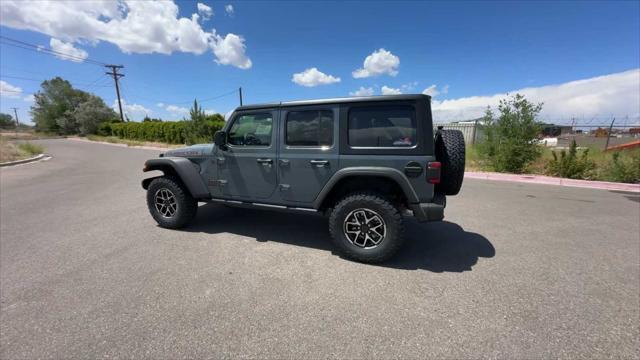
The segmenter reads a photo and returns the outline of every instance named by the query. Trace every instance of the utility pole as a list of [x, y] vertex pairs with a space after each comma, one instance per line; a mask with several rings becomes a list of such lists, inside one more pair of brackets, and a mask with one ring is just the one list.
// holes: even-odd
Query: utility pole
[[243, 87], [239, 87], [239, 94], [240, 106], [244, 105], [243, 104], [242, 88]]
[[609, 145], [609, 141], [611, 136], [611, 132], [613, 127], [614, 121], [615, 123], [615, 118], [613, 118], [607, 133], [607, 137], [605, 146], [604, 150], [607, 151]]
[[19, 123], [17, 111], [18, 108], [14, 107], [12, 108], [14, 111], [16, 124], [16, 128], [20, 127], [19, 126]]
[[109, 72], [106, 72], [107, 75], [111, 75], [114, 79], [117, 96], [120, 115], [121, 121], [124, 122], [124, 118], [122, 109], [120, 93], [119, 88], [119, 78], [124, 77], [124, 74], [122, 74], [118, 73], [118, 69], [121, 69], [125, 66], [119, 65], [105, 65], [105, 67], [109, 68], [113, 71]]

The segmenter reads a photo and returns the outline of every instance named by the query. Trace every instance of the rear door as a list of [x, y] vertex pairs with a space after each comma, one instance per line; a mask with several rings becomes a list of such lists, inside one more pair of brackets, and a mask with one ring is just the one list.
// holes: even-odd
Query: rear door
[[281, 123], [279, 140], [280, 150], [278, 164], [280, 195], [282, 200], [286, 202], [303, 205], [312, 203], [333, 173], [338, 169], [338, 122], [339, 110], [337, 106], [326, 105], [324, 106], [286, 107], [281, 109]]
[[277, 185], [276, 148], [276, 137], [277, 111], [272, 109], [236, 113], [228, 129], [227, 150], [217, 152], [216, 160], [218, 164], [219, 184], [223, 196], [250, 200], [255, 199], [266, 199], [271, 197]]

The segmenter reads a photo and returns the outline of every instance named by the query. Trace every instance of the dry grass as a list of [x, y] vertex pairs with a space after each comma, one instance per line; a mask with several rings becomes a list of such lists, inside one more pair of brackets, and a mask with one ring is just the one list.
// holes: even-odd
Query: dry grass
[[14, 131], [2, 130], [0, 133], [0, 137], [5, 140], [30, 140], [43, 139], [58, 138], [62, 138], [63, 136], [53, 134], [49, 134], [37, 132], [30, 130], [18, 131]]
[[29, 158], [44, 152], [44, 148], [39, 145], [27, 142], [16, 143], [16, 142], [9, 141], [4, 137], [0, 137], [0, 162], [6, 162], [19, 160]]

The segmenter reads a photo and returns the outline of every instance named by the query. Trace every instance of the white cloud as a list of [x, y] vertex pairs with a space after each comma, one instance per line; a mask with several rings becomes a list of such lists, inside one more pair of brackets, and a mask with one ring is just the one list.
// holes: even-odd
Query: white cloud
[[433, 84], [422, 91], [422, 94], [427, 95], [434, 97], [435, 97], [440, 94], [440, 92], [435, 84]]
[[161, 102], [156, 103], [156, 106], [162, 108], [166, 107], [165, 106], [165, 104]]
[[13, 85], [3, 80], [0, 80], [0, 97], [11, 98], [20, 98], [22, 94], [22, 89], [19, 87]]
[[364, 88], [366, 87], [361, 87], [357, 90], [349, 93], [350, 96], [371, 96], [374, 94], [374, 90], [372, 87]]
[[401, 90], [402, 88], [403, 92], [410, 92], [415, 89], [415, 88], [418, 84], [417, 80], [409, 83], [401, 85]]
[[174, 116], [183, 115], [188, 115], [189, 113], [189, 109], [185, 107], [181, 107], [174, 105], [166, 105], [165, 110]]
[[[55, 38], [50, 38], [50, 46], [52, 50], [58, 52], [64, 54], [57, 54], [56, 55], [59, 59], [72, 61], [73, 62], [81, 62], [85, 60], [88, 56], [87, 52], [81, 49], [76, 48], [73, 44], [62, 41]], [[70, 56], [62, 55], [67, 54]]]
[[395, 95], [402, 94], [402, 93], [401, 89], [388, 87], [385, 84], [381, 89], [381, 94], [384, 95]]
[[[544, 102], [541, 117], [553, 120], [573, 117], [586, 118], [615, 116], [620, 118], [627, 116], [634, 119], [640, 117], [640, 68], [627, 71], [554, 85], [513, 90], [509, 94], [520, 93], [533, 103]], [[499, 100], [507, 97], [507, 92], [486, 96], [476, 96], [440, 101], [432, 101], [432, 106], [434, 117], [437, 121], [463, 120], [476, 118], [482, 116], [487, 106], [497, 107]]]
[[398, 73], [398, 68], [400, 64], [400, 58], [385, 49], [381, 48], [365, 58], [363, 67], [352, 72], [352, 76], [355, 78], [363, 78], [385, 74], [396, 76]]
[[[151, 115], [153, 111], [139, 104], [128, 104], [125, 99], [122, 99], [122, 107], [124, 114], [132, 120], [140, 120], [146, 116]], [[112, 108], [117, 112], [119, 111], [117, 99], [115, 99], [113, 103]]]
[[449, 89], [449, 85], [448, 84], [444, 86], [440, 89], [438, 89], [437, 85], [433, 84], [422, 91], [422, 94], [428, 95], [432, 97], [435, 97], [441, 94], [447, 94]]
[[214, 109], [205, 109], [204, 112], [206, 115], [211, 115], [219, 113]]
[[232, 65], [242, 69], [248, 69], [252, 67], [252, 61], [245, 55], [246, 47], [244, 43], [245, 41], [243, 37], [230, 33], [223, 37], [219, 35], [215, 34], [214, 35], [211, 45], [213, 51], [217, 58], [216, 62], [223, 65]]
[[299, 85], [307, 87], [314, 87], [320, 85], [326, 85], [339, 82], [342, 80], [338, 77], [335, 77], [331, 75], [328, 75], [318, 70], [316, 67], [306, 69], [302, 72], [293, 74], [292, 81], [293, 82]]
[[34, 94], [30, 94], [26, 96], [23, 99], [23, 101], [31, 103], [35, 101], [35, 97]]
[[[130, 0], [112, 1], [29, 1], [3, 0], [0, 9], [0, 17], [3, 26], [42, 33], [71, 44], [82, 42], [94, 44], [102, 41], [114, 44], [126, 53], [153, 53], [170, 54], [174, 52], [184, 52], [196, 54], [202, 54], [209, 50], [216, 56], [218, 63], [246, 69], [251, 68], [251, 61], [245, 54], [244, 40], [238, 35], [230, 33], [223, 36], [216, 33], [215, 29], [206, 32], [199, 23], [200, 15], [194, 13], [190, 17], [179, 17], [179, 7], [172, 1], [134, 1]], [[232, 42], [235, 53], [230, 54], [227, 50]]]
[[198, 12], [202, 17], [204, 21], [209, 20], [214, 14], [213, 9], [209, 6], [205, 4], [201, 3], [197, 3], [197, 8]]
[[234, 9], [233, 5], [229, 4], [226, 4], [224, 8], [227, 15], [232, 16], [234, 15]]

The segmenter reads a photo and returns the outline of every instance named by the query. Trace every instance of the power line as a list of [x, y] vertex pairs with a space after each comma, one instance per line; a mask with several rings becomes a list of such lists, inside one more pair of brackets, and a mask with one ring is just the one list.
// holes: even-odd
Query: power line
[[[42, 82], [47, 80], [36, 79], [34, 78], [29, 78], [16, 76], [8, 75], [0, 75], [0, 78], [18, 79], [21, 80], [31, 81]], [[92, 84], [85, 84], [73, 83], [69, 82], [73, 85], [77, 87], [78, 86], [92, 86]], [[102, 87], [111, 86], [109, 85], [105, 85]]]
[[[193, 102], [193, 100], [181, 101], [175, 102], [177, 101], [161, 101], [154, 99], [149, 98], [129, 93], [128, 92], [128, 96], [132, 98], [137, 98], [157, 103], [173, 104], [177, 105], [184, 104], [189, 104]], [[212, 97], [201, 99], [195, 99], [200, 103], [202, 103], [218, 99], [227, 96], [234, 94], [239, 90], [235, 89], [228, 92]]]
[[96, 60], [89, 58], [84, 58], [74, 55], [62, 52], [47, 48], [41, 45], [37, 45], [0, 35], [0, 44], [2, 44], [24, 49], [53, 56], [67, 58], [65, 59], [75, 60], [79, 62], [91, 64], [99, 66], [103, 66], [107, 65], [106, 63]]
[[201, 99], [200, 102], [204, 102], [214, 100], [220, 98], [236, 93], [237, 90], [235, 89], [233, 90], [228, 92], [220, 95], [209, 98]]

